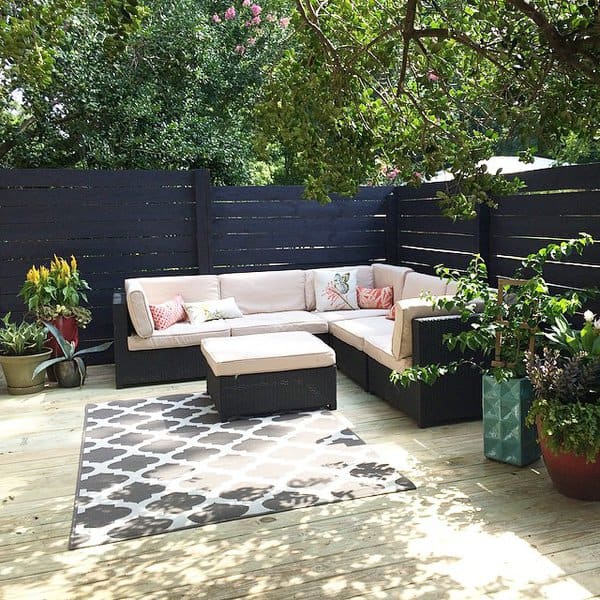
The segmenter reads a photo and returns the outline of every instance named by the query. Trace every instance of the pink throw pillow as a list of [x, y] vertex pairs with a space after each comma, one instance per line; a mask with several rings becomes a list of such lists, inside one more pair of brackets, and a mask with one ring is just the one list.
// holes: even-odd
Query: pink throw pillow
[[181, 295], [177, 295], [174, 299], [165, 302], [161, 304], [153, 305], [149, 306], [153, 320], [155, 329], [160, 330], [165, 329], [176, 323], [187, 319], [187, 315], [185, 311], [183, 299]]
[[394, 304], [387, 315], [386, 314], [386, 318], [391, 320], [395, 320], [396, 312], [396, 304]]
[[393, 287], [373, 288], [357, 287], [357, 291], [358, 307], [365, 309], [388, 309], [393, 307]]

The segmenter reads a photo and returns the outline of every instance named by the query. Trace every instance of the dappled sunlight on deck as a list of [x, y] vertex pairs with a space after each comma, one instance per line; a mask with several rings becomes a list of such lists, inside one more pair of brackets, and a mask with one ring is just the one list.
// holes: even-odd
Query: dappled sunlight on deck
[[82, 390], [54, 390], [19, 400], [0, 394], [0, 409], [4, 425], [0, 439], [0, 596], [7, 598], [258, 598], [444, 598], [462, 600], [466, 598], [550, 598], [576, 600], [600, 596], [600, 504], [570, 500], [554, 492], [541, 461], [523, 469], [486, 460], [482, 456], [481, 424], [477, 422], [421, 430], [388, 405], [361, 390], [340, 374], [338, 382], [338, 410], [350, 421], [354, 430], [417, 485], [417, 490], [288, 511], [72, 551], [67, 550], [85, 402], [164, 394], [176, 391], [203, 391], [204, 382], [120, 390], [112, 389], [112, 367], [96, 367]]

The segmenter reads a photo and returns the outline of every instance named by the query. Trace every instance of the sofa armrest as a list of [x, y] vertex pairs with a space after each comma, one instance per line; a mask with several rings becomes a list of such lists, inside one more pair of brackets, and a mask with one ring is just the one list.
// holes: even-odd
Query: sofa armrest
[[471, 352], [462, 353], [458, 347], [451, 351], [443, 341], [444, 334], [457, 334], [470, 328], [469, 322], [462, 321], [458, 314], [417, 318], [413, 319], [412, 324], [413, 364], [423, 366], [434, 363], [439, 363], [443, 364], [463, 358], [472, 358], [476, 355]]
[[396, 360], [399, 360], [413, 356], [413, 352], [412, 324], [415, 319], [448, 315], [450, 312], [444, 309], [434, 309], [430, 300], [418, 298], [409, 298], [400, 300], [395, 303], [395, 320], [392, 341], [392, 353]]

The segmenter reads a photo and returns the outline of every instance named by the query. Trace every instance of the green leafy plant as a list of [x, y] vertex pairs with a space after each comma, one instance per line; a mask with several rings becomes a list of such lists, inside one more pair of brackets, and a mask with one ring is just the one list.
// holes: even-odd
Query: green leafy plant
[[19, 324], [11, 322], [11, 313], [9, 312], [3, 317], [2, 322], [3, 326], [0, 330], [0, 353], [10, 356], [19, 356], [37, 354], [43, 352], [46, 339], [46, 331], [40, 324], [23, 321]]
[[84, 376], [84, 365], [82, 355], [91, 353], [100, 352], [106, 350], [114, 343], [111, 341], [89, 348], [81, 349], [76, 351], [74, 343], [67, 341], [56, 327], [50, 323], [44, 322], [43, 326], [57, 341], [63, 354], [62, 356], [49, 359], [39, 364], [33, 372], [33, 377], [45, 369], [58, 363], [66, 361], [72, 361], [76, 362], [82, 381]]
[[534, 399], [526, 421], [532, 426], [537, 420], [540, 433], [550, 450], [555, 453], [565, 452], [585, 456], [588, 462], [594, 462], [600, 453], [600, 357], [583, 352], [565, 355], [556, 348], [544, 348], [542, 355], [530, 356], [527, 362], [527, 373], [534, 390]]
[[[412, 367], [400, 373], [392, 372], [392, 380], [406, 386], [418, 380], [431, 384], [446, 373], [455, 373], [460, 366], [468, 364], [494, 376], [498, 381], [525, 376], [525, 355], [530, 349], [531, 336], [538, 338], [543, 336], [542, 330], [555, 323], [566, 315], [571, 315], [582, 306], [582, 297], [592, 292], [583, 293], [573, 291], [562, 294], [550, 294], [543, 273], [544, 266], [548, 260], [559, 261], [575, 253], [580, 254], [594, 242], [590, 235], [583, 233], [578, 238], [547, 246], [525, 258], [513, 278], [502, 286], [503, 301], [498, 302], [498, 291], [488, 286], [487, 268], [480, 256], [475, 256], [464, 273], [441, 266], [436, 269], [437, 275], [457, 286], [457, 293], [452, 297], [429, 297], [434, 307], [448, 310], [460, 314], [462, 320], [471, 324], [469, 329], [458, 334], [445, 336], [444, 341], [449, 348], [481, 355], [482, 360], [464, 358], [445, 365], [429, 365]], [[489, 359], [495, 350], [498, 336], [501, 340], [500, 353], [490, 365]], [[532, 274], [525, 279], [525, 273]]]
[[26, 279], [19, 293], [24, 300], [28, 309], [40, 320], [52, 320], [60, 316], [67, 317], [75, 317], [79, 326], [84, 328], [91, 320], [91, 312], [86, 308], [80, 306], [81, 301], [87, 302], [86, 291], [90, 289], [88, 283], [81, 278], [76, 259], [72, 255], [69, 261], [55, 255], [48, 268], [42, 264], [39, 268], [32, 266], [27, 273]]
[[596, 315], [589, 310], [584, 313], [585, 324], [579, 331], [575, 331], [564, 317], [557, 316], [550, 332], [545, 333], [545, 337], [556, 347], [568, 354], [583, 353], [590, 356], [600, 357], [600, 318], [596, 320]]

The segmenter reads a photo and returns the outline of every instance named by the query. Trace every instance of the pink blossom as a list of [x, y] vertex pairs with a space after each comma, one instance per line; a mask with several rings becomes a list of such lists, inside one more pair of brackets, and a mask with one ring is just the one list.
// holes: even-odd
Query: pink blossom
[[428, 81], [437, 82], [440, 78], [433, 70], [429, 70], [427, 74]]
[[279, 26], [283, 29], [287, 28], [290, 22], [290, 18], [288, 17], [281, 17], [279, 20]]
[[243, 55], [244, 54], [246, 50], [245, 46], [241, 45], [237, 45], [234, 50], [237, 54]]
[[416, 179], [422, 179], [423, 177], [422, 173], [418, 172], [414, 172], [413, 175]]
[[394, 168], [390, 170], [385, 174], [387, 178], [391, 180], [396, 178], [398, 176], [399, 172], [400, 171], [396, 168]]
[[252, 4], [250, 8], [251, 11], [254, 17], [258, 16], [262, 11], [262, 7], [261, 6], [256, 4]]
[[251, 0], [243, 0], [242, 5], [246, 7], [251, 5]]
[[274, 15], [269, 13], [268, 15], [267, 13], [266, 20], [269, 22], [273, 22], [277, 21], [277, 17]]
[[252, 25], [252, 21], [248, 20], [244, 23], [245, 28], [246, 27], [251, 27]]
[[249, 38], [248, 38], [247, 42], [247, 46], [253, 46], [256, 44], [257, 38], [253, 37]]
[[224, 14], [224, 18], [227, 20], [233, 20], [236, 16], [236, 12], [235, 8], [232, 6], [226, 10]]
[[214, 14], [212, 17], [212, 21], [215, 23], [219, 23], [221, 22], [221, 18], [218, 14]]
[[251, 21], [252, 25], [259, 25], [261, 22], [261, 18], [258, 14], [257, 16], [253, 17]]

